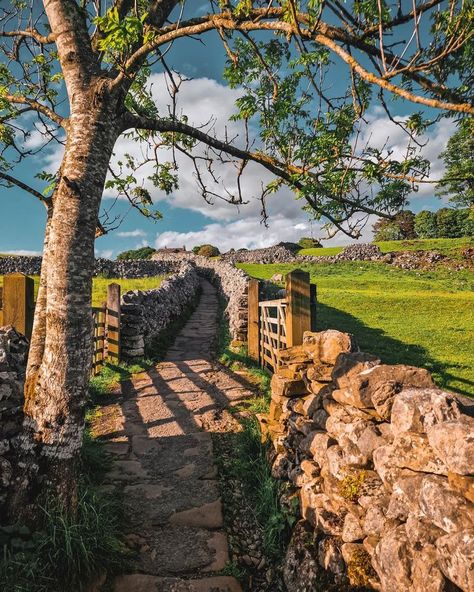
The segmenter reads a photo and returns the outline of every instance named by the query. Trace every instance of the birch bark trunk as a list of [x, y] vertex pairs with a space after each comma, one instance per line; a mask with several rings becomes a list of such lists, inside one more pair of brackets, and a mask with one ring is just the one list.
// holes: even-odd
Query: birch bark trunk
[[61, 168], [61, 175], [55, 195], [51, 215], [47, 223], [44, 258], [25, 387], [24, 428], [20, 452], [24, 465], [10, 506], [16, 514], [31, 520], [39, 494], [53, 494], [63, 506], [73, 511], [77, 500], [76, 478], [79, 455], [82, 444], [84, 417], [92, 354], [92, 325], [91, 302], [95, 231], [108, 165], [118, 133], [111, 113], [102, 97], [99, 108], [91, 108], [97, 101], [97, 90], [93, 89], [82, 101], [84, 108], [71, 114], [66, 147]]

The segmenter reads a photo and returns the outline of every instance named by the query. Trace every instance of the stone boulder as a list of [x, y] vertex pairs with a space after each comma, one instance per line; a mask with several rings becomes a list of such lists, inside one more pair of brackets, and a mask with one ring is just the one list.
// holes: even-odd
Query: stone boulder
[[435, 452], [448, 468], [452, 472], [462, 475], [474, 475], [474, 418], [464, 415], [453, 421], [448, 421], [433, 425], [427, 429], [428, 441]]
[[353, 336], [349, 334], [334, 330], [328, 330], [321, 332], [305, 332], [303, 336], [303, 348], [314, 362], [322, 364], [335, 365], [338, 358], [341, 353], [347, 353], [357, 351], [358, 347]]

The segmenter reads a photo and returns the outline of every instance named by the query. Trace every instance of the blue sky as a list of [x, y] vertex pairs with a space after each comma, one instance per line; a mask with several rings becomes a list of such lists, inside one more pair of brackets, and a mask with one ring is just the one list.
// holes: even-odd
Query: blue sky
[[[250, 204], [237, 208], [218, 200], [212, 205], [206, 204], [197, 190], [189, 164], [183, 162], [180, 171], [180, 188], [169, 197], [151, 192], [164, 218], [155, 223], [142, 217], [123, 201], [116, 204], [117, 212], [128, 213], [120, 228], [96, 241], [96, 254], [113, 258], [120, 251], [148, 244], [155, 247], [185, 245], [189, 247], [206, 242], [217, 244], [223, 251], [230, 248], [267, 246], [283, 240], [297, 240], [302, 236], [325, 237], [319, 223], [312, 223], [289, 191], [284, 191], [271, 198], [269, 205], [270, 218], [266, 229], [260, 222], [260, 204], [256, 196], [262, 181], [269, 179], [269, 175], [256, 166], [250, 168], [244, 180], [244, 189]], [[240, 91], [230, 89], [222, 79], [225, 57], [219, 38], [210, 32], [204, 39], [205, 45], [193, 40], [184, 40], [174, 46], [167, 56], [168, 64], [192, 80], [182, 85], [179, 95], [179, 104], [194, 124], [204, 124], [211, 116], [216, 118], [215, 129], [223, 133], [229, 116], [235, 111], [234, 102]], [[0, 187], [0, 252], [41, 252], [45, 218], [43, 206], [32, 197], [18, 189]], [[44, 169], [54, 171], [60, 162], [61, 150], [59, 146], [50, 146], [16, 167], [14, 175], [34, 187], [41, 188], [34, 175]], [[370, 121], [366, 132], [383, 144], [389, 135], [392, 147], [396, 150], [402, 150], [407, 138], [398, 126], [392, 125], [380, 108], [374, 108], [369, 114]], [[442, 172], [442, 164], [437, 158], [453, 131], [453, 120], [443, 120], [429, 131], [430, 141], [423, 152], [432, 162], [432, 177], [439, 177]], [[441, 201], [433, 196], [433, 186], [424, 186], [413, 198], [410, 205], [415, 210], [440, 208]], [[167, 98], [161, 93], [163, 78], [159, 72], [151, 76], [161, 109], [166, 109]], [[130, 141], [119, 139], [116, 148], [117, 155], [136, 149]], [[325, 244], [345, 244], [355, 241], [339, 234]], [[396, 108], [401, 115], [416, 109], [399, 101]], [[371, 240], [370, 222], [364, 231], [363, 240]], [[239, 124], [230, 124], [230, 129], [236, 133], [243, 132]], [[104, 207], [110, 206], [111, 201], [106, 192], [103, 202]], [[348, 71], [341, 65], [341, 78], [345, 79]], [[222, 170], [221, 177], [226, 180], [227, 171]], [[36, 140], [34, 133], [30, 141], [33, 145]]]

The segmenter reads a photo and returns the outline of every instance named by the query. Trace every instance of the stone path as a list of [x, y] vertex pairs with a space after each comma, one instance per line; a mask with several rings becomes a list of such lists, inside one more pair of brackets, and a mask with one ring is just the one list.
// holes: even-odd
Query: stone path
[[235, 428], [234, 420], [225, 408], [251, 395], [238, 376], [212, 363], [212, 351], [217, 329], [217, 296], [213, 285], [202, 279], [202, 297], [196, 310], [177, 338], [165, 361], [124, 387], [120, 401], [103, 408], [97, 428], [114, 457], [113, 470], [108, 474], [107, 487], [119, 487], [123, 493], [129, 527], [127, 541], [137, 551], [137, 560], [131, 574], [115, 578], [113, 592], [237, 592], [242, 590], [235, 578], [219, 575], [228, 560], [228, 544], [223, 528], [222, 510], [213, 458], [211, 432]]

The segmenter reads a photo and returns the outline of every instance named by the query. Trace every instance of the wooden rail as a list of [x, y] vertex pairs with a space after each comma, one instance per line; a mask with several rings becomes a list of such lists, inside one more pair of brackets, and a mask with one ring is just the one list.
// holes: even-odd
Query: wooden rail
[[278, 351], [283, 349], [302, 344], [304, 331], [316, 330], [316, 286], [310, 286], [309, 274], [300, 270], [295, 270], [286, 275], [286, 283], [285, 298], [275, 300], [259, 301], [259, 281], [250, 279], [248, 295], [248, 350], [249, 356], [258, 361], [261, 366], [274, 371], [279, 367]]
[[281, 300], [263, 301], [259, 303], [260, 311], [260, 362], [263, 367], [269, 367], [274, 370], [279, 366], [277, 355], [276, 355], [279, 350], [287, 347], [286, 322], [288, 302], [282, 298]]
[[[101, 307], [92, 307], [93, 331], [93, 349], [91, 371], [91, 375], [96, 375], [102, 368], [107, 359], [116, 364], [120, 361], [120, 284], [113, 283], [108, 286], [107, 297], [107, 302], [103, 303]], [[11, 325], [18, 331], [30, 339], [32, 330], [35, 303], [34, 298], [34, 280], [30, 277], [20, 273], [5, 275], [3, 279], [3, 288], [0, 286], [0, 326]]]

